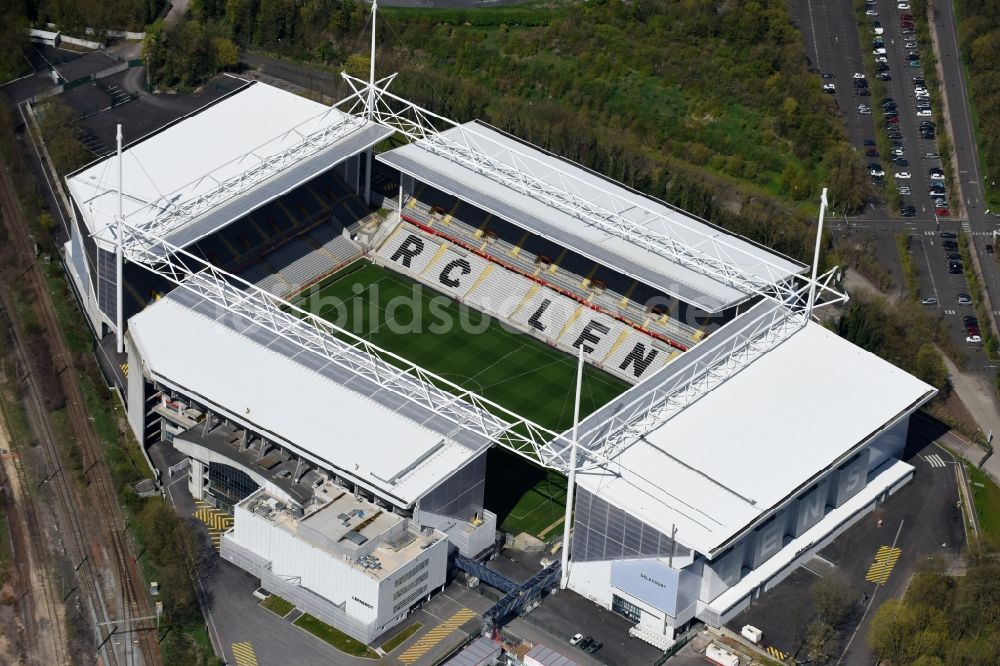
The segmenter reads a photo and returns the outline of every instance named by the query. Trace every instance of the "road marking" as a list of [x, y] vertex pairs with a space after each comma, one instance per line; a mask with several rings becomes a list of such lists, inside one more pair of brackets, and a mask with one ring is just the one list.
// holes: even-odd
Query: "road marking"
[[787, 657], [786, 653], [783, 652], [772, 646], [767, 646], [765, 649], [769, 655], [780, 661], [784, 661]]
[[958, 311], [954, 310], [947, 309], [943, 311], [945, 315], [954, 315], [958, 313], [956, 312]]
[[251, 642], [241, 642], [239, 643], [233, 643], [231, 647], [237, 666], [257, 666], [258, 663]]
[[222, 535], [232, 527], [234, 521], [233, 517], [203, 501], [199, 500], [195, 502], [197, 507], [194, 516], [206, 525], [209, 536], [214, 548], [219, 551], [221, 547], [221, 541]]
[[477, 616], [475, 612], [466, 608], [462, 608], [447, 620], [436, 626], [426, 633], [415, 643], [396, 658], [405, 664], [413, 664], [425, 654], [466, 622]]
[[932, 454], [928, 455], [925, 455], [924, 458], [928, 463], [931, 467], [938, 468], [942, 468], [946, 467], [946, 464], [939, 454]]
[[869, 569], [865, 578], [867, 581], [883, 585], [886, 583], [896, 562], [901, 554], [901, 549], [895, 547], [885, 546], [881, 546], [876, 553], [875, 560]]

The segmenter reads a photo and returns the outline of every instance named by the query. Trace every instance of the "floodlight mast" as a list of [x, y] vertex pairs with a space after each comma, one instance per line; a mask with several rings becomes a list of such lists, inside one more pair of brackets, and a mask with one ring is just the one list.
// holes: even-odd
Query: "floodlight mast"
[[817, 227], [817, 232], [809, 291], [806, 309], [806, 320], [810, 320], [815, 303], [817, 274], [818, 272], [818, 265], [820, 253], [825, 212], [828, 204], [827, 199], [827, 188], [824, 187], [822, 191], [820, 208]]
[[[369, 76], [366, 116], [367, 120], [373, 121], [374, 115], [376, 82], [375, 77], [376, 39], [377, 0], [373, 0], [372, 7], [372, 15]], [[365, 203], [371, 206], [371, 178], [374, 155], [374, 147], [368, 149], [366, 156]]]
[[570, 450], [568, 479], [561, 559], [561, 572], [560, 589], [566, 589], [568, 582], [568, 575], [571, 529], [571, 517], [574, 498], [577, 464], [578, 433], [584, 356], [584, 346], [581, 342], [578, 348], [578, 361], [576, 379], [573, 426]]
[[124, 276], [123, 271], [123, 184], [122, 133], [122, 126], [119, 122], [116, 133], [118, 181], [117, 194], [116, 239], [116, 349], [119, 354], [124, 353], [123, 289]]

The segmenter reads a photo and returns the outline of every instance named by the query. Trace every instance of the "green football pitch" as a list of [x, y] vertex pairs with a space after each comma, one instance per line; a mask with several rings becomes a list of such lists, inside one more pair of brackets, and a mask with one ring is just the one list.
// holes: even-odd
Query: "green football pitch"
[[[356, 335], [547, 428], [560, 432], [572, 426], [576, 363], [575, 359], [418, 283], [405, 276], [365, 261], [357, 262], [295, 299], [299, 307], [329, 320]], [[489, 455], [487, 486], [487, 507], [496, 513], [503, 529], [515, 533], [524, 531], [536, 536], [563, 516], [566, 480], [561, 474], [534, 465], [513, 453], [494, 448]], [[581, 398], [581, 416], [588, 414], [629, 388], [629, 384], [591, 366], [585, 366]]]

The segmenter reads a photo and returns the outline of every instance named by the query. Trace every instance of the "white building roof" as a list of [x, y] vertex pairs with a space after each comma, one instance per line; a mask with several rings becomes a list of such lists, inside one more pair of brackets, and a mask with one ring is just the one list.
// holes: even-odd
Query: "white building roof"
[[533, 146], [482, 123], [472, 122], [444, 131], [441, 137], [417, 141], [378, 155], [378, 159], [407, 174], [604, 265], [611, 266], [632, 277], [709, 312], [717, 312], [744, 300], [752, 294], [694, 269], [644, 245], [611, 232], [521, 189], [505, 185], [492, 177], [444, 156], [436, 144], [461, 146], [493, 159], [507, 173], [525, 174], [540, 187], [563, 192], [620, 219], [642, 232], [676, 241], [704, 257], [725, 262], [761, 279], [775, 282], [804, 270], [801, 264], [661, 202], [637, 192], [585, 168]]
[[[404, 503], [412, 503], [486, 449], [490, 440], [472, 433], [345, 370], [233, 315], [215, 313], [189, 292], [180, 287], [130, 320], [130, 335], [153, 378], [215, 408], [229, 418], [301, 454], [322, 468], [333, 469], [382, 495], [393, 497]], [[387, 364], [386, 374], [394, 372]]]
[[842, 460], [895, 419], [932, 397], [936, 389], [813, 322], [618, 454], [609, 466], [577, 474], [582, 487], [669, 535], [676, 525], [678, 541], [709, 557], [757, 519], [766, 517], [777, 505]]
[[[181, 247], [209, 234], [383, 139], [391, 130], [280, 89], [258, 83], [246, 87], [123, 150], [123, 212], [128, 225], [147, 229]], [[67, 177], [67, 184], [88, 231], [112, 243], [115, 237], [115, 218], [118, 208], [118, 159], [113, 155]]]

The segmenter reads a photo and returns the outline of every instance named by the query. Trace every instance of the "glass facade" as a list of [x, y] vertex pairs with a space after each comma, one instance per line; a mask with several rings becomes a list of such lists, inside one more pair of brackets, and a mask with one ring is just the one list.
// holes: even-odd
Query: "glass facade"
[[256, 491], [259, 487], [245, 472], [230, 466], [214, 462], [209, 464], [209, 486], [208, 491], [219, 500], [220, 507], [228, 511], [232, 511], [232, 506]]
[[639, 607], [624, 599], [617, 595], [613, 595], [612, 602], [612, 611], [626, 618], [635, 623], [640, 622], [642, 611]]
[[573, 529], [572, 558], [578, 561], [596, 561], [670, 556], [671, 552], [676, 557], [687, 557], [691, 550], [678, 544], [672, 544], [670, 537], [647, 525], [633, 516], [581, 488], [577, 488]]
[[101, 311], [112, 320], [116, 317], [117, 303], [117, 270], [115, 253], [98, 248], [97, 250], [98, 268], [97, 272], [98, 276], [97, 290], [98, 304]]

